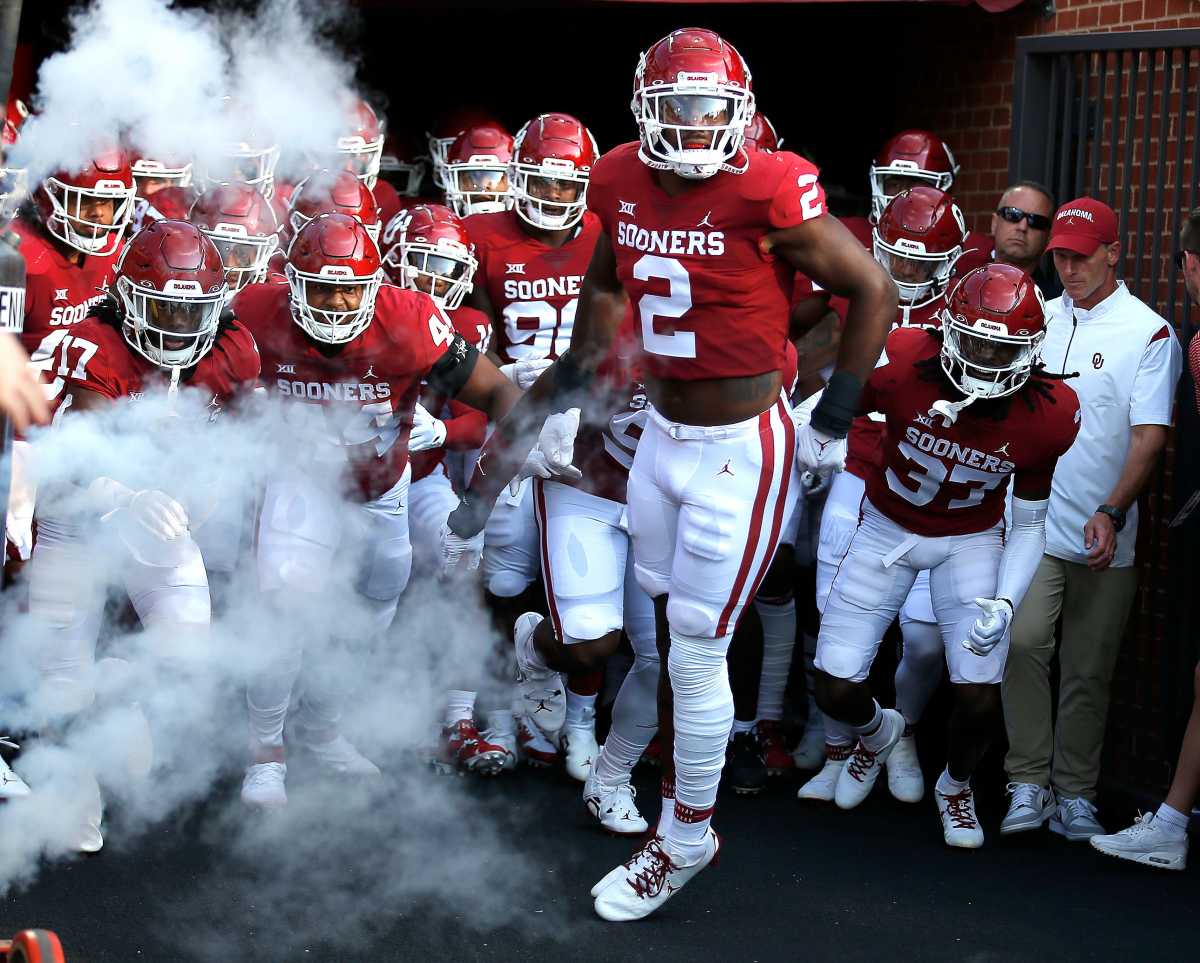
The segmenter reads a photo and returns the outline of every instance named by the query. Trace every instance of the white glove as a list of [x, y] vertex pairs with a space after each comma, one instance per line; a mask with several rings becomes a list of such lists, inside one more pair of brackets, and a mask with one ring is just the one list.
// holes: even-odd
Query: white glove
[[800, 471], [809, 471], [822, 477], [845, 469], [848, 441], [844, 438], [836, 439], [816, 429], [809, 423], [802, 426], [797, 432], [796, 463]]
[[164, 492], [157, 490], [142, 490], [134, 493], [126, 506], [126, 510], [130, 519], [138, 524], [146, 533], [164, 541], [174, 540], [188, 532], [188, 516], [182, 505]]
[[531, 360], [519, 361], [503, 365], [498, 370], [521, 390], [527, 390], [538, 378], [545, 369], [554, 363], [552, 359]]
[[552, 467], [540, 447], [534, 447], [527, 456], [518, 473], [509, 483], [508, 490], [511, 495], [516, 496], [524, 479], [531, 477], [569, 481], [576, 481], [582, 478], [582, 471], [570, 463], [563, 468]]
[[581, 410], [577, 408], [571, 408], [566, 411], [549, 415], [540, 430], [537, 447], [543, 453], [547, 467], [553, 474], [569, 474], [569, 469], [579, 472], [573, 467], [574, 451], [574, 443], [579, 430]]
[[409, 452], [418, 452], [441, 447], [445, 441], [447, 432], [445, 422], [434, 417], [418, 402], [414, 409], [413, 423], [409, 440]]
[[442, 525], [441, 532], [442, 563], [441, 572], [445, 575], [460, 567], [460, 563], [466, 559], [466, 571], [475, 571], [479, 566], [484, 545], [484, 532], [481, 531], [467, 539], [454, 534], [446, 523]]
[[968, 639], [961, 643], [964, 648], [981, 657], [988, 655], [994, 647], [1005, 638], [1013, 617], [1013, 608], [1007, 599], [975, 598], [975, 602], [982, 611], [981, 617], [977, 618], [970, 631]]

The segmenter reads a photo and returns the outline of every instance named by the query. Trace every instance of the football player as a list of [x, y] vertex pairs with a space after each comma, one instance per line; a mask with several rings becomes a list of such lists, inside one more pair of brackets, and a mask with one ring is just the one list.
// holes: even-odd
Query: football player
[[[632, 104], [641, 139], [605, 154], [592, 169], [587, 201], [600, 220], [599, 237], [582, 286], [571, 347], [542, 376], [498, 433], [494, 457], [484, 458], [449, 527], [461, 538], [482, 526], [494, 496], [490, 489], [528, 449], [522, 414], [542, 407], [566, 408], [592, 380], [632, 302], [651, 414], [633, 461], [628, 488], [629, 525], [638, 582], [655, 601], [660, 653], [660, 719], [664, 748], [674, 745], [674, 771], [664, 767], [663, 808], [656, 835], [593, 888], [597, 913], [610, 921], [641, 918], [656, 910], [713, 860], [720, 843], [710, 823], [733, 712], [724, 655], [745, 603], [754, 597], [779, 538], [794, 467], [829, 472], [840, 466], [860, 389], [874, 366], [897, 305], [894, 285], [854, 238], [826, 210], [817, 170], [794, 153], [743, 150], [745, 127], [755, 111], [749, 72], [737, 50], [711, 31], [685, 28], [658, 42], [640, 59]], [[851, 301], [838, 364], [807, 426], [797, 431], [781, 389], [794, 270]], [[542, 446], [548, 464], [563, 472], [571, 446], [547, 427]]]
[[[312, 596], [328, 603], [322, 592], [349, 563], [358, 604], [348, 612], [338, 640], [316, 639], [321, 645], [374, 637], [388, 629], [409, 576], [412, 556], [406, 507], [410, 475], [408, 446], [420, 384], [500, 418], [519, 394], [515, 386], [457, 332], [440, 307], [425, 293], [384, 284], [379, 251], [362, 223], [350, 215], [334, 213], [317, 216], [300, 230], [287, 251], [287, 285], [267, 284], [247, 286], [234, 301], [234, 310], [254, 334], [262, 352], [266, 392], [284, 404], [299, 425], [316, 424], [324, 457], [315, 460], [300, 441], [295, 465], [282, 465], [265, 488], [256, 550], [260, 585], [283, 630]], [[271, 666], [247, 687], [255, 756], [245, 776], [241, 798], [252, 806], [286, 806], [283, 728], [291, 695], [304, 661], [300, 631], [280, 631]], [[340, 734], [336, 679], [309, 671], [294, 733], [326, 768], [341, 774], [370, 775], [379, 771]], [[447, 563], [477, 564], [483, 538], [444, 542]], [[355, 495], [348, 506], [338, 494], [348, 487]], [[322, 477], [322, 464], [330, 466], [334, 478]]]
[[447, 152], [445, 170], [446, 181], [445, 190], [446, 204], [458, 215], [464, 217], [474, 214], [498, 212], [510, 209], [512, 205], [509, 177], [509, 165], [513, 155], [513, 138], [506, 130], [497, 126], [468, 127], [456, 137]]
[[442, 191], [446, 190], [448, 182], [447, 166], [447, 156], [450, 148], [459, 134], [472, 127], [494, 127], [503, 130], [503, 125], [487, 112], [473, 107], [458, 109], [440, 120], [433, 130], [425, 132], [432, 169], [432, 177], [435, 187]]
[[302, 227], [315, 217], [324, 213], [344, 213], [356, 218], [365, 226], [373, 241], [378, 245], [382, 228], [380, 213], [376, 200], [368, 186], [348, 170], [321, 170], [310, 175], [296, 185], [290, 198], [285, 244], [298, 234]]
[[[873, 231], [874, 255], [896, 283], [901, 299], [894, 327], [939, 327], [948, 286], [966, 237], [965, 220], [955, 201], [939, 189], [920, 185], [904, 190], [889, 201]], [[942, 677], [942, 643], [929, 594], [929, 574], [921, 571], [899, 614], [904, 650], [896, 675], [896, 708], [905, 718], [905, 731], [887, 760], [888, 788], [900, 801], [917, 802], [924, 796], [924, 782], [916, 752], [915, 726]], [[871, 467], [881, 459], [885, 428], [881, 413], [856, 418], [850, 433], [847, 470], [834, 478], [822, 514], [817, 556], [817, 607], [823, 610], [833, 580], [853, 536]], [[832, 801], [838, 779], [852, 748], [851, 733], [834, 721], [822, 729], [814, 725], [812, 733], [825, 732], [824, 767], [798, 791], [801, 799]]]
[[270, 261], [280, 245], [281, 230], [272, 206], [264, 197], [246, 184], [224, 184], [208, 189], [193, 203], [187, 218], [216, 244], [223, 260], [230, 298], [249, 284], [260, 283], [268, 279]]
[[[837, 781], [834, 798], [840, 808], [852, 808], [865, 799], [905, 729], [905, 716], [893, 709], [880, 709], [865, 680], [885, 630], [904, 604], [920, 571], [929, 571], [930, 595], [955, 693], [955, 705], [949, 726], [948, 761], [934, 791], [947, 845], [975, 849], [983, 843], [969, 779], [1000, 719], [1000, 685], [1009, 642], [1008, 626], [1044, 552], [1046, 511], [1054, 465], [1075, 440], [1080, 416], [1077, 396], [1068, 386], [1041, 373], [1037, 360], [1045, 329], [1041, 296], [1029, 276], [1012, 266], [993, 263], [964, 275], [948, 299], [940, 331], [900, 327], [887, 339], [887, 362], [871, 374], [859, 410], [880, 412], [887, 418], [882, 458], [870, 466], [857, 526], [825, 601], [816, 656], [818, 700], [827, 716], [849, 727], [857, 742]], [[1012, 530], [1004, 535], [1004, 502], [1012, 478]]]
[[[96, 574], [114, 566], [143, 625], [171, 637], [206, 631], [210, 618], [209, 553], [226, 553], [229, 547], [211, 539], [210, 519], [197, 519], [183, 492], [145, 486], [146, 479], [123, 475], [126, 465], [113, 465], [113, 475], [87, 476], [82, 466], [74, 479], [57, 478], [43, 485], [37, 509], [37, 538], [30, 567], [30, 614], [42, 636], [40, 705], [51, 732], [92, 706], [98, 697], [95, 648], [106, 598]], [[255, 386], [260, 362], [253, 338], [243, 326], [223, 315], [226, 288], [221, 258], [214, 244], [190, 223], [163, 220], [144, 229], [129, 242], [117, 265], [111, 296], [57, 342], [43, 374], [58, 401], [57, 419], [69, 420], [112, 404], [136, 404], [145, 392], [163, 388], [200, 394], [199, 419], [173, 426], [174, 432], [203, 432], [215, 412], [227, 408]], [[100, 792], [93, 773], [86, 774], [78, 849], [93, 853], [102, 847]], [[178, 466], [162, 466], [161, 478], [168, 479]], [[115, 537], [99, 541], [110, 530]]]

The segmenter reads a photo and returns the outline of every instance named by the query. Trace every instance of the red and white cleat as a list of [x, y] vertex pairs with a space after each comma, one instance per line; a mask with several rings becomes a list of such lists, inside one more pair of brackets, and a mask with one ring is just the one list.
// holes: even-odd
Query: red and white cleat
[[795, 764], [792, 755], [788, 752], [781, 723], [773, 720], [762, 720], [757, 723], [756, 728], [762, 753], [768, 776], [776, 776], [785, 774], [794, 770]]
[[540, 727], [527, 716], [518, 716], [517, 721], [517, 737], [520, 760], [536, 767], [548, 767], [557, 765], [561, 760], [561, 754], [556, 744], [542, 731]]
[[495, 775], [504, 770], [510, 753], [505, 747], [488, 742], [479, 733], [473, 720], [463, 719], [443, 729], [440, 752], [435, 766], [445, 772], [471, 772], [482, 775]]
[[618, 875], [596, 895], [594, 906], [598, 916], [609, 921], [630, 921], [644, 918], [659, 908], [702, 870], [717, 859], [721, 843], [717, 834], [710, 827], [705, 839], [703, 853], [695, 861], [681, 866], [668, 850], [666, 842], [653, 836], [630, 862], [621, 866]]

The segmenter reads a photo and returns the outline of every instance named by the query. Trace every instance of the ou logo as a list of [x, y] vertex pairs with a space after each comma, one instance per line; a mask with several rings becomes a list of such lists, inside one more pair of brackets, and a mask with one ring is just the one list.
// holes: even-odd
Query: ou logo
[[1104, 361], [1102, 354], [1098, 352], [1095, 352], [1092, 358], [1093, 367], [1098, 370], [1102, 368]]

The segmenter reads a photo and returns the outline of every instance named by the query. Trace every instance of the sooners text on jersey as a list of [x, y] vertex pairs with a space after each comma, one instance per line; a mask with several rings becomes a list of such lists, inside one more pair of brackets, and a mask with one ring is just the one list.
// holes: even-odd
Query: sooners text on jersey
[[642, 349], [644, 374], [654, 378], [692, 380], [756, 375], [783, 368], [794, 271], [786, 262], [761, 252], [760, 241], [770, 231], [792, 226], [827, 213], [816, 167], [793, 153], [749, 151], [747, 168], [743, 174], [721, 173], [695, 183], [675, 198], [666, 194], [638, 155], [638, 143], [621, 145], [600, 158], [592, 172], [587, 204], [599, 217], [615, 252], [618, 275], [631, 299]]
[[324, 439], [339, 448], [365, 501], [375, 499], [395, 486], [408, 462], [408, 440], [416, 400], [422, 380], [453, 341], [454, 332], [447, 318], [427, 295], [384, 284], [379, 288], [372, 322], [358, 337], [342, 346], [316, 345], [292, 319], [288, 286], [261, 283], [243, 288], [233, 303], [235, 313], [253, 334], [262, 357], [261, 382], [272, 397], [322, 409]]
[[[864, 389], [859, 410], [883, 412], [887, 420], [883, 464], [873, 466], [867, 480], [867, 497], [878, 510], [911, 533], [933, 537], [985, 532], [1002, 519], [1008, 478], [1015, 476], [1014, 485], [1024, 491], [1050, 491], [1050, 481], [1057, 459], [1071, 446], [1078, 431], [1080, 412], [1077, 394], [1062, 381], [1045, 381], [1051, 395], [1047, 398], [1027, 385], [1010, 398], [976, 403], [963, 409], [952, 426], [930, 411], [935, 401], [948, 398], [949, 386], [938, 370], [938, 377], [927, 377], [928, 366], [913, 367], [922, 362], [937, 362], [941, 341], [925, 329], [903, 328], [892, 331], [886, 344], [888, 363], [875, 369]], [[992, 418], [987, 409], [999, 404], [1008, 405], [1003, 419]]]
[[526, 233], [514, 211], [471, 215], [464, 220], [479, 263], [473, 283], [484, 286], [496, 316], [497, 335], [493, 348], [503, 362], [557, 358], [570, 344], [579, 290], [600, 231], [599, 220], [587, 212], [572, 237], [557, 249]]

